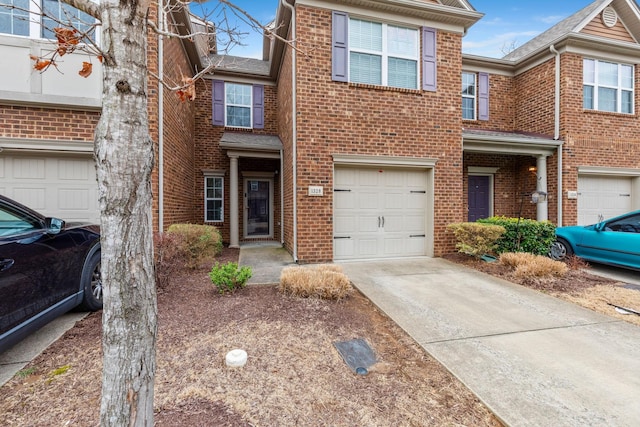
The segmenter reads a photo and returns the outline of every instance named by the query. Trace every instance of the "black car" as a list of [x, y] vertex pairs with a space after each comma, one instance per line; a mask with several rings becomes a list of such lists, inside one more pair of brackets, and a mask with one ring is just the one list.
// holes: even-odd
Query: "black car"
[[100, 310], [102, 306], [101, 260], [99, 227], [94, 225], [66, 223], [58, 218], [46, 218], [38, 213], [10, 199], [0, 195], [0, 352], [4, 351], [32, 332], [59, 316], [75, 308], [90, 311]]

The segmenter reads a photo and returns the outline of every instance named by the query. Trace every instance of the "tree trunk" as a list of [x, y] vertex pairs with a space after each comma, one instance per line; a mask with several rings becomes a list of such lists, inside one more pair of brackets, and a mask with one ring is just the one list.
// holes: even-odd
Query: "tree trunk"
[[147, 28], [144, 18], [150, 3], [136, 0], [102, 0], [101, 7], [104, 85], [102, 115], [96, 129], [95, 148], [101, 216], [102, 271], [104, 290], [103, 329], [103, 370], [101, 412], [101, 426], [153, 426], [153, 410], [157, 310], [153, 258], [151, 173], [153, 166], [153, 148], [149, 133], [149, 122], [147, 104]]

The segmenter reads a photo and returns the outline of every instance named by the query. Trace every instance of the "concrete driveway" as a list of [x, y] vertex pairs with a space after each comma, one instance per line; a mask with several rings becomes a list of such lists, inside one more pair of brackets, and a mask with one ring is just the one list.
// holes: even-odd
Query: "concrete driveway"
[[0, 387], [9, 380], [27, 364], [71, 328], [80, 320], [86, 316], [87, 312], [71, 312], [57, 318], [12, 347], [4, 352], [0, 353]]
[[358, 289], [405, 330], [428, 352], [471, 389], [498, 417], [511, 426], [636, 426], [640, 424], [640, 328], [540, 293], [440, 259], [415, 259], [366, 262], [343, 263], [342, 267]]
[[587, 271], [591, 273], [632, 285], [636, 285], [640, 286], [640, 271], [637, 271], [595, 263], [590, 263], [590, 267]]

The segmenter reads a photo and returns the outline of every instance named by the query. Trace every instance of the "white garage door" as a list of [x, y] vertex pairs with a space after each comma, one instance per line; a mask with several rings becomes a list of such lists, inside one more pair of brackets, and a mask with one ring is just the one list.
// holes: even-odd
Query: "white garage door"
[[95, 223], [99, 222], [96, 176], [94, 162], [90, 156], [67, 156], [24, 154], [10, 154], [0, 153], [0, 193], [21, 203], [47, 216], [58, 217], [67, 221], [89, 221]]
[[334, 181], [334, 259], [338, 260], [417, 256], [426, 255], [426, 234], [427, 176], [425, 171], [378, 168], [360, 168], [336, 167]]
[[587, 225], [597, 223], [601, 215], [604, 219], [623, 214], [632, 210], [632, 183], [630, 178], [626, 177], [618, 177], [585, 175], [578, 178], [578, 225]]

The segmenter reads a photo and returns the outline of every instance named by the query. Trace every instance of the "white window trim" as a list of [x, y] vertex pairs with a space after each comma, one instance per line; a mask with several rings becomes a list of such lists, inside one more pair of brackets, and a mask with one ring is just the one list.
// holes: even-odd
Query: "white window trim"
[[[421, 68], [420, 53], [421, 37], [419, 29], [395, 24], [382, 22], [356, 16], [349, 16], [348, 38], [351, 39], [351, 19], [367, 22], [382, 24], [382, 51], [377, 51], [359, 48], [353, 48], [349, 43], [347, 59], [347, 68], [349, 75], [348, 81], [352, 82], [350, 73], [351, 69], [351, 52], [361, 53], [370, 55], [381, 56], [381, 82], [380, 86], [389, 87], [396, 87], [388, 84], [388, 62], [389, 57], [408, 60], [412, 60], [416, 62], [416, 84], [414, 89], [420, 89], [420, 78]], [[389, 26], [411, 30], [416, 32], [416, 47], [415, 56], [397, 54], [389, 55], [388, 50], [387, 29]]]
[[462, 75], [467, 74], [474, 76], [474, 96], [467, 95], [462, 92], [462, 99], [473, 99], [473, 118], [462, 118], [465, 120], [473, 121], [477, 120], [478, 110], [477, 98], [478, 86], [478, 80], [477, 73], [467, 71], [463, 71]]
[[[224, 108], [224, 117], [225, 127], [229, 127], [243, 129], [253, 129], [253, 86], [249, 84], [225, 81], [224, 83], [225, 87]], [[229, 85], [247, 86], [250, 90], [250, 101], [248, 106], [241, 104], [227, 103], [227, 91]], [[242, 126], [232, 125], [228, 124], [227, 111], [227, 106], [249, 108], [250, 113], [249, 120], [249, 126]]]
[[[583, 75], [583, 87], [588, 86], [593, 87], [593, 108], [587, 108], [592, 111], [608, 112], [631, 115], [635, 114], [635, 67], [633, 64], [629, 64], [611, 61], [607, 61], [590, 58], [583, 58], [583, 68], [586, 61], [594, 61], [594, 83], [585, 83]], [[598, 64], [605, 63], [614, 64], [618, 66], [618, 81], [617, 86], [612, 86], [603, 84], [599, 84], [598, 73]], [[616, 102], [616, 111], [601, 110], [598, 108], [599, 100], [599, 93], [598, 88], [614, 89], [617, 93]], [[631, 88], [624, 88], [622, 85], [622, 66], [627, 66], [632, 68], [632, 79]], [[624, 91], [631, 92], [632, 105], [631, 112], [622, 112], [622, 92]]]
[[[204, 222], [209, 223], [220, 223], [224, 222], [224, 195], [224, 176], [216, 174], [208, 174], [204, 176]], [[221, 220], [207, 220], [207, 200], [221, 200]], [[221, 192], [222, 190], [221, 198], [211, 198], [207, 197], [207, 178], [219, 178], [221, 181]]]

